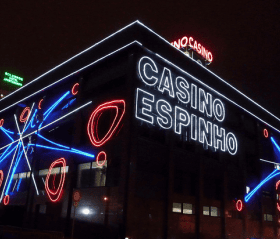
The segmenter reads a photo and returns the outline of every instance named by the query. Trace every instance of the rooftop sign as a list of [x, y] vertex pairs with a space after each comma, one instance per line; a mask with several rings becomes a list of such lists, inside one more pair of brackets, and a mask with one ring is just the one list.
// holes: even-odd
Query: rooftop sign
[[18, 86], [18, 87], [22, 87], [23, 83], [23, 78], [20, 77], [7, 72], [5, 72], [4, 76], [3, 81], [10, 83], [10, 84]]
[[211, 63], [213, 60], [213, 56], [211, 52], [209, 51], [199, 43], [191, 37], [187, 38], [189, 37], [184, 36], [183, 38], [176, 40], [178, 41], [170, 42], [172, 43], [170, 44], [179, 49], [184, 48], [185, 48], [188, 46], [191, 48], [204, 58], [209, 62]]

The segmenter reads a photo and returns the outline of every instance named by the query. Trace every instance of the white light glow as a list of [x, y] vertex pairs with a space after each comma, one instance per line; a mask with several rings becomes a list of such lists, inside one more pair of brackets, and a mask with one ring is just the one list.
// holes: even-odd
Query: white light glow
[[90, 214], [90, 210], [88, 208], [84, 208], [82, 211], [82, 213], [86, 215]]

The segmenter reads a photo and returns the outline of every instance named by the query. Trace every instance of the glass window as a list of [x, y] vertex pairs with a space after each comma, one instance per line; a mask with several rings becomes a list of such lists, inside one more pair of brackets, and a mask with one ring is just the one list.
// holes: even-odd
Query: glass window
[[273, 216], [270, 214], [264, 214], [264, 221], [273, 221]]
[[209, 212], [209, 206], [203, 206], [203, 215], [210, 215]]
[[183, 203], [183, 214], [194, 214], [193, 207], [193, 205], [188, 203]]
[[215, 216], [214, 217], [218, 216], [218, 208], [216, 207], [212, 207], [211, 205], [211, 216]]
[[173, 203], [173, 207], [172, 212], [181, 213], [182, 211], [182, 204], [180, 203]]

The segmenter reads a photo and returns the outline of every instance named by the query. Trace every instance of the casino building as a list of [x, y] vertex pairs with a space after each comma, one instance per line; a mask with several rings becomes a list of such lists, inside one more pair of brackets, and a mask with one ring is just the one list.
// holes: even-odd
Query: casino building
[[[0, 208], [1, 236], [23, 236], [23, 229], [31, 234], [43, 232], [61, 232], [65, 237], [88, 238], [280, 238], [279, 201], [280, 172], [278, 163], [280, 159], [280, 119], [268, 111], [194, 59], [188, 56], [137, 20], [35, 79], [6, 97], [0, 100], [0, 186]], [[72, 196], [77, 190], [81, 197], [80, 201], [74, 200]]]

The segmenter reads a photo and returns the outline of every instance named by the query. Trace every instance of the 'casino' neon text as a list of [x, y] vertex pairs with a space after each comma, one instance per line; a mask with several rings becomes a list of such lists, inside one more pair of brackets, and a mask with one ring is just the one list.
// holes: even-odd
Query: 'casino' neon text
[[176, 40], [178, 41], [171, 42], [171, 46], [172, 45], [177, 48], [180, 49], [183, 47], [187, 47], [188, 46], [192, 48], [194, 50], [204, 58], [210, 62], [210, 64], [213, 60], [213, 56], [211, 52], [207, 50], [199, 43], [191, 37], [187, 38], [189, 37], [184, 36], [183, 38]]
[[[227, 151], [232, 155], [236, 154], [238, 147], [237, 139], [233, 133], [227, 131], [223, 128], [217, 125], [225, 120], [225, 107], [223, 102], [218, 98], [214, 98], [211, 93], [206, 92], [205, 90], [192, 83], [190, 84], [184, 77], [176, 75], [169, 69], [165, 67], [159, 71], [158, 65], [150, 58], [145, 56], [140, 59], [138, 63], [138, 73], [141, 80], [146, 85], [146, 89], [137, 88], [136, 95], [136, 107], [135, 114], [136, 118], [153, 125], [157, 125], [164, 129], [173, 129], [175, 133], [183, 136], [192, 141], [198, 141], [208, 148], [209, 147], [215, 150]], [[208, 118], [213, 121], [204, 120]], [[157, 92], [163, 93], [160, 96]], [[199, 117], [195, 112], [199, 112]]]

